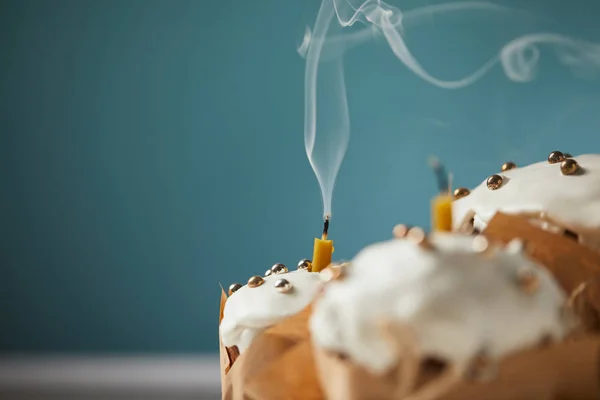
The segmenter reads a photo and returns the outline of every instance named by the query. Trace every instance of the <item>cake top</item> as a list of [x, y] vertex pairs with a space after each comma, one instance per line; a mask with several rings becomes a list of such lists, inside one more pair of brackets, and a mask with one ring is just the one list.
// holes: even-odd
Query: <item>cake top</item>
[[600, 154], [588, 154], [570, 158], [575, 161], [580, 170], [568, 170], [569, 164], [574, 169], [572, 161], [566, 166], [560, 162], [552, 163], [545, 161], [496, 173], [500, 178], [488, 182], [489, 177], [464, 197], [454, 201], [453, 207], [454, 225], [459, 226], [469, 211], [475, 211], [475, 227], [482, 230], [497, 211], [509, 213], [545, 211], [552, 218], [570, 227], [577, 226], [593, 229], [600, 229]]
[[560, 310], [565, 301], [565, 295], [548, 272], [525, 257], [520, 242], [513, 242], [505, 247], [491, 248], [482, 237], [470, 237], [454, 234], [433, 234], [426, 243], [420, 245], [406, 239], [397, 239], [367, 247], [354, 258], [344, 278], [330, 283], [315, 305], [310, 324], [313, 339], [318, 346], [344, 354], [373, 372], [381, 373], [397, 364], [399, 357], [383, 328], [386, 324], [410, 329], [416, 339], [417, 350], [421, 356], [464, 365], [481, 353], [493, 358], [534, 345], [544, 338], [562, 338], [569, 329], [569, 321], [561, 316]]
[[296, 270], [290, 272], [275, 274], [265, 277], [253, 277], [250, 282], [237, 290], [227, 299], [220, 327], [220, 333], [223, 344], [228, 347], [237, 346], [241, 353], [250, 345], [253, 339], [265, 329], [283, 319], [299, 312], [307, 306], [314, 298], [321, 282], [319, 273], [313, 273], [302, 270]]

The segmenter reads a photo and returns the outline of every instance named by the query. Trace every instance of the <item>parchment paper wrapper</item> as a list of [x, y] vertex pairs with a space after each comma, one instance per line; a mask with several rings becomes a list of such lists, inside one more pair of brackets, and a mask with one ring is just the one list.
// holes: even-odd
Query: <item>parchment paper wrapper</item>
[[561, 234], [544, 230], [531, 223], [529, 216], [497, 213], [489, 223], [483, 234], [491, 240], [506, 243], [513, 239], [518, 238], [524, 240], [527, 253], [548, 269], [566, 292], [571, 296], [570, 305], [580, 319], [585, 330], [596, 332], [600, 332], [600, 253], [589, 247], [578, 242], [574, 239]]
[[[220, 361], [221, 383], [223, 396], [226, 392], [227, 386], [226, 376], [230, 369], [233, 364], [239, 355], [239, 351], [235, 347], [231, 348], [226, 348], [223, 344], [219, 334]], [[219, 319], [219, 326], [223, 318], [223, 314], [225, 305], [227, 298], [225, 292], [221, 286], [220, 312]]]
[[500, 361], [496, 376], [485, 382], [470, 381], [461, 377], [440, 393], [428, 397], [426, 392], [437, 384], [444, 377], [444, 371], [431, 369], [423, 363], [414, 390], [407, 395], [397, 395], [400, 383], [398, 367], [384, 375], [375, 375], [339, 356], [320, 349], [315, 349], [315, 358], [323, 390], [328, 400], [446, 400], [584, 400], [600, 399], [599, 362], [600, 339], [595, 336], [589, 336], [573, 341], [567, 341], [521, 352], [510, 356]]
[[[319, 400], [324, 399], [315, 370], [308, 323], [311, 311], [310, 306], [299, 313], [267, 329], [254, 340], [249, 348], [242, 354], [227, 348], [220, 342], [222, 395], [223, 400]], [[223, 290], [221, 298], [221, 319], [226, 296]]]

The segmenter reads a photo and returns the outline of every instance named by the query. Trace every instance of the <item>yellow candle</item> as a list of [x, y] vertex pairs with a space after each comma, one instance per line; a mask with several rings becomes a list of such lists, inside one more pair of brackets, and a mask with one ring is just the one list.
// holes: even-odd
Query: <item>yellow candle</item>
[[314, 238], [314, 244], [312, 264], [311, 272], [319, 272], [324, 269], [331, 264], [332, 254], [334, 250], [333, 245], [333, 241], [327, 239], [328, 235], [329, 221], [329, 217], [325, 218], [323, 233], [321, 238]]
[[319, 272], [331, 264], [333, 249], [333, 242], [334, 241], [320, 238], [314, 238], [314, 246], [311, 272]]
[[452, 208], [453, 196], [449, 193], [440, 193], [432, 199], [431, 206], [431, 227], [433, 231], [445, 231], [447, 232], [452, 230]]

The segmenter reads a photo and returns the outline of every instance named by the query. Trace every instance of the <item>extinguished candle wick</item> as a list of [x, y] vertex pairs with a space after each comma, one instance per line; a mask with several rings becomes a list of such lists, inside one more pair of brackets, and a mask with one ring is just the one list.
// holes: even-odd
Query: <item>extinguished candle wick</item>
[[429, 159], [429, 164], [433, 170], [436, 177], [438, 189], [440, 193], [448, 193], [451, 183], [448, 178], [451, 177], [451, 174], [447, 174], [445, 168], [438, 158], [432, 155]]
[[322, 233], [322, 239], [325, 240], [327, 239], [328, 235], [328, 231], [329, 227], [330, 217], [328, 216], [326, 216], [324, 221], [324, 225]]

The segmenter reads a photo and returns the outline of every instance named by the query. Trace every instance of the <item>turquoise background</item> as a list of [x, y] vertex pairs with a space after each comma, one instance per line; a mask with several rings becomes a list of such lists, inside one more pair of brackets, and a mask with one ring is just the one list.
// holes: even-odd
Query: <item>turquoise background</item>
[[[313, 25], [319, 1], [232, 0], [225, 2], [196, 0], [4, 1], [0, 5], [0, 183], [0, 351], [9, 352], [214, 352], [217, 348], [218, 283], [242, 282], [278, 261], [295, 265], [298, 259], [311, 256], [313, 238], [321, 229], [321, 200], [316, 179], [305, 157], [303, 137], [303, 61], [296, 51], [307, 25]], [[537, 79], [525, 85], [509, 81], [499, 66], [470, 88], [450, 91], [437, 88], [416, 77], [393, 57], [386, 44], [380, 40], [352, 50], [345, 59], [352, 134], [334, 194], [331, 233], [338, 258], [350, 258], [364, 245], [390, 237], [395, 223], [428, 225], [429, 201], [436, 185], [425, 158], [436, 153], [453, 172], [457, 186], [474, 186], [510, 159], [522, 164], [542, 160], [554, 148], [575, 154], [600, 151], [600, 84], [596, 69], [573, 72], [558, 63], [551, 47], [543, 47]], [[518, 1], [532, 15], [477, 12], [429, 17], [407, 26], [408, 43], [423, 65], [439, 78], [463, 77], [495, 54], [504, 43], [520, 34], [546, 30], [600, 43], [599, 3], [591, 1], [540, 1]], [[408, 9], [434, 2], [391, 1]]]

